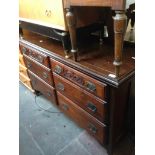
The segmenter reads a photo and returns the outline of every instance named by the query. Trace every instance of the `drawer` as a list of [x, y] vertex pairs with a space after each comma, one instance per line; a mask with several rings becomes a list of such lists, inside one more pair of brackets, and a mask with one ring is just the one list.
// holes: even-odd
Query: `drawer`
[[84, 111], [84, 110], [80, 108], [70, 100], [61, 94], [59, 93], [57, 93], [59, 106], [62, 111], [70, 117], [76, 122], [83, 128], [85, 129], [98, 140], [101, 144], [105, 144], [106, 140], [106, 126], [103, 124], [99, 122], [90, 115]]
[[21, 73], [19, 73], [19, 77], [20, 81], [30, 89], [32, 90], [32, 88], [31, 84], [30, 79], [23, 74]]
[[30, 57], [43, 65], [49, 68], [50, 68], [50, 66], [49, 59], [47, 55], [43, 54], [42, 53], [37, 51], [38, 50], [32, 50], [25, 47], [21, 45], [20, 44], [20, 48], [22, 52], [22, 53]]
[[24, 56], [25, 63], [27, 68], [38, 76], [50, 85], [54, 86], [53, 85], [53, 81], [51, 69], [49, 69], [37, 62], [30, 58], [25, 55]]
[[28, 20], [28, 19], [32, 22], [40, 25], [51, 26], [55, 28], [62, 29], [64, 30], [65, 28], [65, 21], [63, 7], [63, 1], [61, 0], [56, 0], [58, 1], [52, 0], [19, 0], [19, 15], [20, 17]]
[[62, 94], [68, 97], [69, 98], [79, 106], [102, 122], [105, 122], [107, 114], [106, 115], [107, 110], [106, 106], [107, 104], [100, 99], [86, 91], [67, 80], [54, 73], [53, 75], [54, 79], [55, 85], [56, 90], [58, 91]]
[[52, 70], [54, 73], [58, 74], [63, 77], [76, 84], [82, 88], [99, 97], [104, 100], [106, 100], [107, 93], [106, 91], [107, 85], [96, 80], [88, 76], [65, 65], [52, 59], [49, 61], [51, 62]]
[[19, 72], [23, 74], [27, 77], [28, 77], [27, 70], [28, 69], [24, 66], [20, 64], [19, 65]]
[[19, 63], [24, 66], [25, 66], [25, 61], [24, 63], [23, 55], [19, 53]]
[[54, 88], [47, 84], [41, 79], [34, 74], [30, 71], [28, 71], [29, 77], [30, 77], [33, 89], [38, 91], [42, 93], [44, 95], [50, 100], [53, 101], [51, 102], [57, 104], [55, 90]]

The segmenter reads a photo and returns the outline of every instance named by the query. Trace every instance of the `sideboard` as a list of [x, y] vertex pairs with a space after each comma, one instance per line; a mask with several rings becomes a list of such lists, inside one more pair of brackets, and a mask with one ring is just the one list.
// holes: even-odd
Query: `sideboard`
[[109, 44], [99, 45], [97, 36], [94, 36], [92, 44], [82, 48], [79, 53], [80, 62], [75, 62], [70, 58], [66, 59], [60, 42], [31, 32], [23, 32], [23, 37], [19, 39], [20, 49], [21, 49], [31, 82], [32, 86], [36, 93], [40, 92], [67, 115], [75, 121], [80, 126], [85, 129], [104, 146], [107, 148], [109, 154], [112, 154], [114, 146], [125, 133], [125, 129], [128, 101], [131, 90], [131, 85], [134, 80], [134, 46], [129, 44], [125, 44], [124, 49], [124, 62], [120, 70], [120, 74], [119, 78], [115, 76], [115, 69], [112, 64], [113, 58], [113, 47]]
[[[124, 42], [124, 37], [126, 26], [126, 22], [127, 18], [125, 14], [125, 0], [59, 0], [55, 2], [52, 0], [41, 0], [37, 1], [24, 0], [20, 0], [20, 27], [20, 31], [19, 46], [25, 63], [32, 87], [36, 94], [42, 93], [45, 96], [68, 116], [74, 120], [80, 126], [85, 129], [101, 144], [107, 148], [109, 155], [113, 154], [114, 147], [122, 136], [126, 133], [126, 127], [125, 129], [128, 103], [131, 91], [131, 86], [134, 82], [135, 68], [134, 56], [135, 48], [133, 43]], [[114, 29], [114, 44], [104, 38], [104, 29], [105, 23], [100, 19], [106, 19], [104, 7], [111, 10], [110, 21], [114, 12], [113, 23], [109, 28]], [[70, 46], [72, 55], [70, 57], [68, 45]], [[102, 43], [98, 40], [103, 40]], [[58, 41], [60, 39], [62, 43]]]

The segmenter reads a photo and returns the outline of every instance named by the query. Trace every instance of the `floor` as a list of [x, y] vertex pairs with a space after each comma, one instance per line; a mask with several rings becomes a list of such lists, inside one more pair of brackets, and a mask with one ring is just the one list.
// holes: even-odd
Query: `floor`
[[[52, 104], [41, 95], [36, 97], [33, 93], [26, 88], [21, 82], [19, 85], [19, 144], [19, 155], [108, 155], [105, 149], [92, 137], [84, 130], [80, 128], [71, 120], [58, 110], [58, 108]], [[124, 138], [118, 145], [115, 151], [114, 150], [114, 155], [134, 155], [134, 146], [129, 138]]]

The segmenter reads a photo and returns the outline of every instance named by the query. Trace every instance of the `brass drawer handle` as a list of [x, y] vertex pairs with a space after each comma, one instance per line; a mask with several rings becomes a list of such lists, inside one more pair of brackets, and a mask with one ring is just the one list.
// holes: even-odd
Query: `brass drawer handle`
[[47, 79], [48, 78], [48, 74], [45, 72], [43, 72], [43, 78]]
[[24, 55], [25, 54], [27, 50], [25, 47], [22, 47], [22, 51]]
[[63, 84], [62, 83], [58, 83], [57, 85], [57, 89], [62, 90], [60, 91], [64, 91], [64, 89], [65, 89]]
[[85, 84], [86, 87], [89, 91], [94, 92], [96, 91], [96, 87], [95, 84], [91, 83], [92, 82], [87, 81]]
[[37, 54], [34, 54], [36, 53], [31, 50], [29, 50], [29, 56], [37, 61], [41, 63], [43, 63], [43, 59], [45, 59], [40, 55], [37, 56]]
[[91, 123], [89, 123], [88, 126], [89, 131], [90, 131], [94, 134], [98, 133], [97, 132], [97, 128]]
[[61, 74], [63, 71], [62, 67], [61, 67], [58, 65], [56, 65], [54, 69], [54, 72], [58, 74]]
[[62, 104], [62, 108], [66, 111], [69, 110], [69, 106], [66, 104]]
[[41, 56], [39, 54], [37, 60], [41, 63], [43, 63], [43, 59], [45, 59]]
[[96, 113], [97, 109], [96, 107], [93, 103], [89, 102], [88, 101], [87, 108], [93, 112], [94, 113]]
[[51, 93], [49, 92], [47, 92], [47, 96], [51, 97]]
[[30, 68], [32, 67], [32, 64], [29, 62], [27, 62], [27, 67]]

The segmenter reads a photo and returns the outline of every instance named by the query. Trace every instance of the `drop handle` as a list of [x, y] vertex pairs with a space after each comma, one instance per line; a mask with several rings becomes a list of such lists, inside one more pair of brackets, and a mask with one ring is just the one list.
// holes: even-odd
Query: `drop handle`
[[91, 123], [89, 123], [88, 126], [89, 131], [90, 131], [94, 134], [98, 133], [97, 132], [97, 128]]
[[65, 90], [64, 85], [62, 83], [58, 83], [57, 85], [57, 89], [63, 91]]
[[58, 74], [61, 74], [63, 70], [62, 67], [61, 67], [58, 65], [56, 65], [54, 69], [54, 72]]
[[96, 91], [96, 87], [95, 84], [92, 83], [88, 81], [86, 81], [85, 85], [88, 90], [92, 92], [95, 92]]
[[43, 78], [46, 79], [48, 78], [48, 74], [45, 72], [43, 72]]
[[69, 106], [66, 104], [62, 104], [62, 108], [66, 111], [69, 110]]
[[93, 103], [89, 102], [87, 104], [87, 109], [91, 110], [93, 113], [96, 113], [97, 109], [95, 105]]
[[24, 55], [25, 54], [27, 50], [26, 49], [25, 47], [22, 47], [22, 51]]
[[27, 67], [30, 68], [32, 67], [32, 64], [29, 62], [27, 62]]
[[47, 96], [51, 97], [51, 93], [49, 92], [47, 92]]

